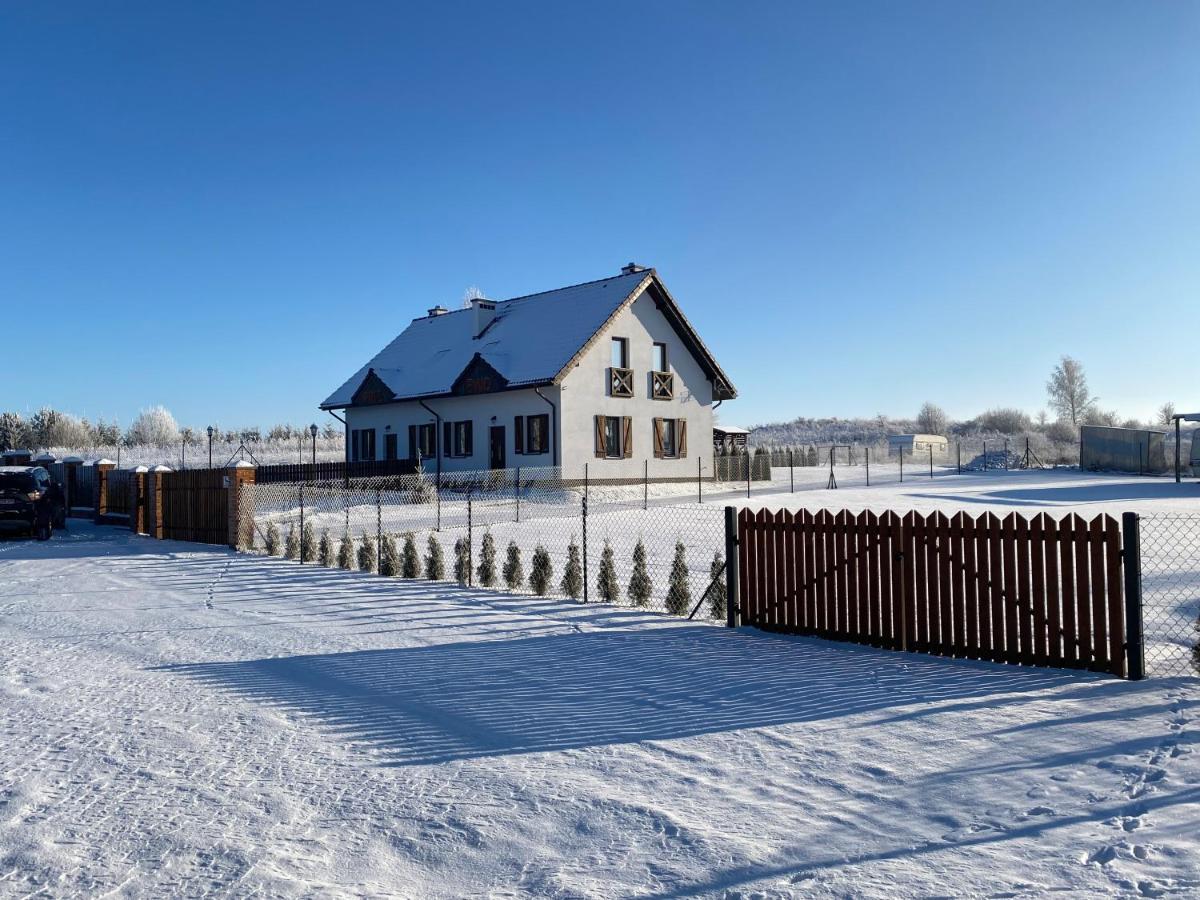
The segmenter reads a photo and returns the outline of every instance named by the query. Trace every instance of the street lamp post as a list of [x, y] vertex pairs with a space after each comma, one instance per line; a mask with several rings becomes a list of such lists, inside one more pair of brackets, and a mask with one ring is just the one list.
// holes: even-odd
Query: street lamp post
[[214, 428], [211, 425], [206, 428], [208, 439], [208, 463], [210, 470], [212, 467], [212, 441], [214, 432]]
[[318, 432], [318, 428], [315, 423], [310, 425], [309, 430], [312, 440], [312, 462], [315, 467], [316, 461], [316, 440]]

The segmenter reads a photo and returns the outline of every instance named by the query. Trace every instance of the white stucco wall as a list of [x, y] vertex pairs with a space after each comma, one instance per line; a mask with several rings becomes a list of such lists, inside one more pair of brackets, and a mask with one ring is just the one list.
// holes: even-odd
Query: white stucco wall
[[[643, 293], [620, 315], [566, 376], [561, 385], [564, 478], [582, 477], [584, 463], [589, 464], [589, 474], [597, 477], [640, 478], [647, 460], [651, 477], [695, 477], [699, 458], [706, 476], [712, 474], [712, 384], [650, 296]], [[597, 459], [594, 454], [595, 415], [632, 417], [633, 432], [632, 459]], [[687, 457], [682, 459], [655, 459], [653, 453], [653, 418], [686, 418], [688, 438]], [[608, 396], [608, 370], [611, 364], [611, 339], [615, 336], [629, 339], [629, 366], [634, 372], [634, 397], [628, 398]], [[668, 401], [650, 400], [650, 379], [652, 346], [656, 341], [667, 344], [668, 367], [675, 375], [675, 398]]]
[[[549, 406], [531, 389], [464, 397], [437, 398], [425, 401], [444, 421], [473, 420], [474, 453], [467, 457], [448, 457], [443, 454], [443, 471], [485, 470], [489, 465], [489, 430], [492, 425], [505, 426], [506, 457], [507, 467], [552, 466], [554, 457], [554, 447], [560, 437], [555, 432], [555, 418]], [[376, 458], [385, 459], [385, 433], [397, 433], [398, 458], [409, 458], [408, 426], [435, 423], [436, 419], [415, 400], [396, 403], [346, 409], [348, 454], [350, 443], [349, 429], [376, 429]], [[551, 414], [551, 453], [519, 455], [515, 454], [514, 416]], [[558, 407], [559, 403], [559, 388], [548, 386], [541, 388], [542, 393]], [[434, 462], [426, 461], [426, 471], [433, 471]]]

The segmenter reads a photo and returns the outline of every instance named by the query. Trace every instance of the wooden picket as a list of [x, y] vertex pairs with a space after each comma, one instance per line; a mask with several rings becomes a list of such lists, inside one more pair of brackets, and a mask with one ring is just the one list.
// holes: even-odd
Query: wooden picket
[[768, 630], [814, 635], [896, 649], [1033, 666], [1074, 667], [1125, 674], [1125, 628], [1120, 524], [1108, 515], [1087, 521], [1075, 514], [1058, 521], [1043, 513], [1028, 519], [1013, 511], [1006, 516], [932, 513], [768, 511], [742, 509], [738, 516], [740, 614], [744, 623]]

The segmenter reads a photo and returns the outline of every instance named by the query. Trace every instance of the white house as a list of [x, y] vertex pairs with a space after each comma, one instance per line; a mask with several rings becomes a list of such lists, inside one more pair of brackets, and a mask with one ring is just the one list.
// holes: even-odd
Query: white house
[[713, 407], [737, 393], [654, 270], [630, 264], [618, 276], [503, 301], [476, 299], [469, 308], [450, 312], [437, 306], [409, 326], [320, 405], [325, 410], [345, 410], [347, 459], [421, 459], [439, 471], [561, 465], [566, 478], [581, 477], [586, 463], [593, 478], [640, 478], [646, 469], [652, 478], [696, 477], [698, 459], [706, 476], [712, 473]]

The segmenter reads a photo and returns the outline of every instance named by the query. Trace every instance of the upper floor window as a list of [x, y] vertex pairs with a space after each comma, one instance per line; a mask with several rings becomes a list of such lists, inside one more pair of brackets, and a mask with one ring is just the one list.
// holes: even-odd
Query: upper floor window
[[651, 367], [653, 372], [668, 372], [668, 366], [667, 348], [665, 343], [655, 342], [652, 347], [652, 360]]
[[628, 339], [623, 337], [612, 337], [611, 355], [612, 353], [611, 364], [613, 367], [623, 369], [628, 368]]

